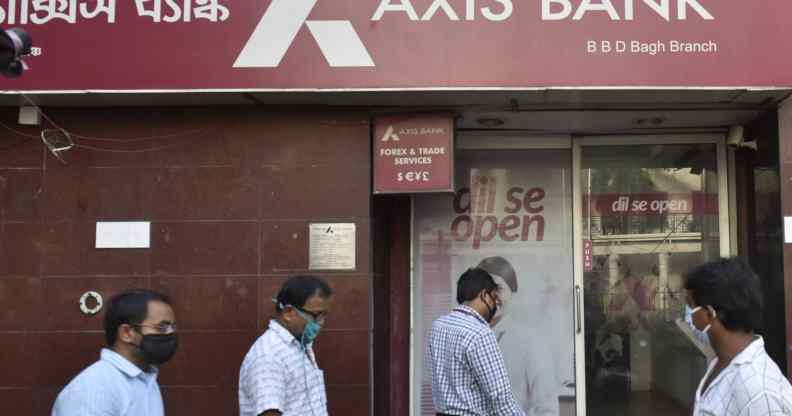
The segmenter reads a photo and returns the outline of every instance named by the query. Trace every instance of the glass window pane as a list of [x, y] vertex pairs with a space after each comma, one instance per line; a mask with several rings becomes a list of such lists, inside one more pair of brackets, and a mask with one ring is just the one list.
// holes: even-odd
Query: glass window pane
[[583, 229], [585, 282], [587, 404], [588, 414], [629, 415], [690, 415], [696, 386], [705, 369], [704, 350], [696, 346], [680, 329], [675, 321], [684, 314], [683, 274], [695, 265], [717, 258], [720, 250], [717, 160], [716, 144], [653, 145], [603, 146], [584, 147], [582, 153]]

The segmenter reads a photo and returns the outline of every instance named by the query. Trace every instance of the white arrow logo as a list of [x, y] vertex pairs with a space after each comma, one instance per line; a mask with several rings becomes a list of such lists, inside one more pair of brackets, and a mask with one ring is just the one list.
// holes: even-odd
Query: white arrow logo
[[386, 142], [390, 140], [395, 141], [400, 141], [400, 137], [394, 132], [394, 128], [391, 124], [386, 130], [386, 131], [381, 140], [382, 142]]
[[273, 68], [279, 65], [303, 25], [307, 25], [329, 65], [333, 67], [373, 67], [375, 64], [349, 20], [307, 20], [308, 16], [318, 0], [273, 0], [233, 65], [234, 68], [253, 68], [260, 67]]

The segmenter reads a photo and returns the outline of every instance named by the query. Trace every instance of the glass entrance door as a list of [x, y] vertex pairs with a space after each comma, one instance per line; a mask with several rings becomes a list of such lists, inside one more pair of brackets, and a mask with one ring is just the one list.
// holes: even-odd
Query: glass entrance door
[[[426, 363], [426, 340], [432, 321], [456, 306], [455, 294], [457, 279], [467, 268], [479, 266], [489, 271], [500, 285], [504, 311], [493, 327], [504, 357], [514, 395], [528, 415], [555, 416], [575, 416], [578, 397], [575, 366], [574, 279], [573, 274], [572, 153], [567, 138], [567, 147], [552, 149], [458, 149], [456, 155], [456, 193], [420, 195], [414, 196], [413, 245], [413, 292], [412, 410], [414, 415], [435, 415], [431, 391], [431, 372]], [[562, 140], [552, 140], [548, 144], [557, 147]]]
[[690, 414], [696, 386], [705, 371], [707, 349], [691, 340], [677, 320], [683, 316], [685, 300], [682, 275], [692, 267], [729, 253], [724, 143], [721, 138], [666, 138], [579, 139], [575, 147], [576, 167], [576, 222], [579, 239], [577, 268], [583, 276], [584, 293], [586, 414], [616, 416], [685, 416]]

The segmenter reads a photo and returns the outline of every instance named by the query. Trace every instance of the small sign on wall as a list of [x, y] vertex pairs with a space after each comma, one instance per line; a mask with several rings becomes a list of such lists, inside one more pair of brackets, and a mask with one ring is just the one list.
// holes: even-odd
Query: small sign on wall
[[150, 222], [96, 222], [96, 236], [95, 247], [99, 249], [122, 248], [150, 248]]
[[310, 223], [309, 228], [309, 270], [354, 270], [356, 266], [356, 225], [352, 223]]
[[454, 187], [453, 181], [454, 143], [454, 114], [439, 113], [439, 114], [405, 114], [377, 117], [374, 124], [374, 193], [452, 192]]

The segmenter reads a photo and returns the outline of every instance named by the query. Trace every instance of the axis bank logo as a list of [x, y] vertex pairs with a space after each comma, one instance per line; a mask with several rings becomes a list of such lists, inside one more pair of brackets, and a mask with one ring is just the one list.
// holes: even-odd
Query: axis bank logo
[[277, 68], [302, 27], [307, 26], [325, 58], [331, 67], [375, 67], [374, 63], [366, 48], [349, 20], [307, 20], [318, 0], [273, 0], [264, 14], [233, 65], [234, 68]]
[[479, 249], [482, 242], [488, 242], [498, 237], [502, 242], [525, 241], [543, 241], [545, 232], [544, 206], [542, 202], [546, 194], [543, 188], [537, 187], [526, 189], [522, 187], [511, 187], [502, 195], [498, 195], [498, 178], [493, 176], [479, 176], [473, 178], [473, 188], [463, 188], [456, 192], [453, 201], [453, 209], [457, 215], [451, 225], [451, 234], [455, 241], [463, 242], [472, 240], [472, 249]]
[[[273, 0], [235, 61], [233, 68], [277, 68], [303, 26], [307, 26], [330, 67], [374, 67], [375, 64], [362, 40], [349, 20], [307, 20], [319, 0]], [[687, 20], [689, 10], [705, 20], [714, 20], [713, 15], [701, 4], [702, 0], [624, 0], [623, 10], [619, 10], [611, 0], [601, 0], [595, 3], [590, 0], [542, 0], [540, 4], [541, 21], [581, 20], [590, 15], [606, 14], [614, 21], [635, 21], [636, 9], [643, 8], [667, 21], [675, 19], [682, 21]], [[454, 21], [475, 21], [482, 18], [492, 22], [502, 22], [511, 18], [515, 12], [514, 0], [465, 0], [464, 5], [446, 0], [432, 0], [425, 10], [417, 9], [410, 0], [381, 0], [370, 20], [376, 22], [388, 17], [406, 16], [410, 21], [430, 22], [439, 19]], [[673, 12], [672, 2], [676, 3], [676, 16]]]

